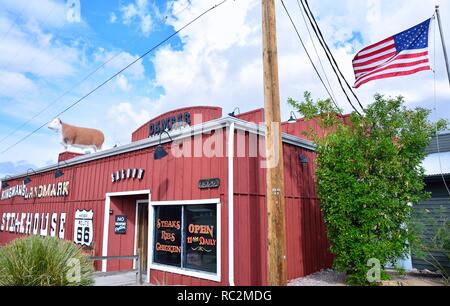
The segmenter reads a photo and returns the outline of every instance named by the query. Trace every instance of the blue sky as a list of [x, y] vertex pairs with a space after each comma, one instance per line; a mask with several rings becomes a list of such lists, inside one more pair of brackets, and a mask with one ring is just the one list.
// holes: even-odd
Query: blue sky
[[[0, 140], [29, 119], [111, 57], [115, 58], [43, 113], [12, 136], [0, 142], [0, 151], [51, 119], [60, 111], [85, 94], [143, 53], [218, 1], [212, 0], [178, 1], [146, 0], [80, 0], [80, 22], [75, 22], [66, 16], [70, 8], [67, 0], [0, 0]], [[151, 118], [169, 110], [189, 105], [219, 105], [226, 114], [238, 105], [243, 112], [263, 106], [261, 47], [261, 0], [231, 0], [194, 24], [61, 117], [62, 120], [76, 125], [99, 128], [106, 134], [105, 148], [130, 142], [132, 131]], [[310, 0], [311, 7], [318, 19], [323, 32], [349, 82], [354, 82], [351, 61], [356, 52], [366, 45], [380, 40], [418, 24], [433, 14], [434, 2], [418, 0], [405, 1], [400, 0]], [[291, 110], [285, 101], [290, 97], [301, 99], [303, 91], [308, 90], [316, 97], [325, 97], [325, 93], [297, 39], [279, 1], [277, 1], [277, 15], [282, 113], [286, 120]], [[44, 128], [0, 157], [0, 177], [53, 163], [63, 149], [56, 134]], [[393, 96], [403, 94], [409, 105], [433, 108], [433, 73], [425, 72], [414, 76], [369, 83], [356, 91], [364, 105], [370, 104], [374, 94], [378, 92]], [[450, 119], [450, 90], [446, 79], [442, 53], [438, 40], [436, 52], [437, 99], [438, 111], [432, 115]], [[310, 51], [314, 51], [295, 0], [285, 0]], [[338, 84], [329, 65], [324, 65], [340, 105], [347, 111], [352, 110], [338, 89]], [[450, 43], [450, 0], [440, 0], [446, 38]], [[321, 60], [326, 62], [324, 54], [320, 53]], [[312, 53], [314, 60], [318, 65], [317, 57]]]

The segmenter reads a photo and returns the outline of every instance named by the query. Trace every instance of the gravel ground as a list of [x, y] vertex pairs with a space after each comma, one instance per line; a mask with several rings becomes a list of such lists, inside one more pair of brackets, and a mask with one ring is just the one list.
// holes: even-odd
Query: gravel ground
[[345, 281], [345, 274], [335, 272], [334, 270], [324, 270], [317, 273], [301, 278], [291, 281], [287, 286], [346, 286]]
[[[422, 272], [415, 271], [406, 275], [399, 275], [393, 271], [391, 271], [392, 280], [383, 282], [382, 286], [443, 286], [444, 284], [441, 278], [430, 272], [426, 271], [420, 271]], [[333, 270], [327, 269], [311, 275], [291, 281], [287, 286], [346, 286], [345, 282], [346, 276], [342, 273], [338, 273]]]

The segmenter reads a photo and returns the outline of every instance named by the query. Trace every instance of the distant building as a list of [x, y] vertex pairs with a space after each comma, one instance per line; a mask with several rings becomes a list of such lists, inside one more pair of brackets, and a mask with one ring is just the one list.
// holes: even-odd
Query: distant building
[[[443, 213], [450, 217], [450, 195], [447, 188], [450, 188], [450, 132], [439, 134], [439, 137], [434, 137], [426, 151], [428, 155], [423, 163], [426, 175], [425, 179], [426, 187], [426, 191], [431, 193], [431, 198], [415, 206], [415, 212], [419, 215], [424, 215], [420, 213], [426, 212], [434, 218], [442, 218]], [[437, 269], [432, 265], [421, 259], [413, 256], [412, 261], [412, 267], [420, 270], [427, 269], [432, 271]], [[431, 254], [436, 258], [443, 267], [450, 271], [450, 262], [447, 256], [437, 250]], [[430, 239], [430, 234], [433, 229], [433, 225], [430, 219], [421, 217], [426, 227], [425, 234], [425, 239]], [[445, 186], [444, 180], [448, 186]]]

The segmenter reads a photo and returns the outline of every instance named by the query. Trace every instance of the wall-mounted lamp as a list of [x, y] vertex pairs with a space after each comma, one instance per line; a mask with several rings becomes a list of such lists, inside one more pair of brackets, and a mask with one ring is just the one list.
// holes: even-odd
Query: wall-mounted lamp
[[57, 169], [55, 172], [55, 178], [59, 178], [63, 176], [64, 174], [64, 173], [61, 169]]
[[234, 111], [228, 114], [230, 117], [236, 117], [236, 111], [238, 111], [240, 115], [240, 112], [241, 114], [239, 107], [237, 107], [233, 110]]
[[6, 175], [2, 181], [2, 186], [1, 184], [2, 189], [8, 188], [9, 186], [8, 182], [4, 181], [6, 179], [9, 177], [9, 178], [13, 178], [11, 176], [7, 175], [7, 177]]
[[29, 176], [30, 169], [35, 175], [37, 173], [31, 168], [30, 167], [27, 171], [27, 176], [24, 178], [23, 183], [25, 185], [29, 184], [32, 181], [30, 177]]
[[303, 165], [308, 164], [308, 159], [305, 155], [301, 154], [299, 156], [300, 163]]
[[287, 121], [289, 124], [293, 124], [297, 122], [297, 118], [294, 112], [295, 111], [291, 111], [290, 115], [290, 119]]
[[155, 160], [159, 160], [162, 159], [168, 155], [168, 153], [163, 147], [161, 143], [162, 138], [162, 134], [165, 133], [167, 134], [171, 142], [173, 141], [170, 135], [167, 130], [164, 130], [160, 135], [160, 140], [158, 145], [154, 153], [154, 158]]
[[[61, 177], [64, 176], [64, 172], [61, 170], [59, 166], [60, 162], [58, 162], [58, 167], [56, 171], [55, 172], [55, 177], [56, 179]], [[61, 161], [64, 162], [67, 166], [67, 162], [65, 161]]]

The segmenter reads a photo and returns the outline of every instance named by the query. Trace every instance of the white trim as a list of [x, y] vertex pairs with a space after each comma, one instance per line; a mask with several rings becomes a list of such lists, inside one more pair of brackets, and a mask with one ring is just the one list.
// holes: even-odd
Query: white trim
[[233, 163], [234, 155], [234, 136], [235, 128], [234, 123], [232, 123], [229, 130], [228, 147], [228, 205], [228, 266], [229, 286], [235, 286], [234, 279], [234, 184], [234, 161]]
[[221, 248], [223, 241], [221, 237], [222, 233], [222, 222], [221, 224], [222, 212], [221, 214], [222, 206], [220, 200], [217, 204], [216, 216], [217, 236], [217, 257], [216, 255], [217, 264], [216, 273], [217, 279], [212, 281], [221, 282], [222, 278], [222, 265]]
[[110, 193], [106, 193], [106, 197], [113, 197], [137, 195], [141, 195], [150, 194], [150, 190], [139, 190], [137, 191], [130, 191], [122, 192]]
[[[136, 201], [135, 206], [136, 206], [135, 211], [135, 230], [134, 241], [134, 245], [133, 249], [134, 249], [133, 253], [136, 257], [137, 253], [137, 241], [138, 233], [137, 235], [138, 229], [138, 208], [139, 204], [138, 201]], [[136, 262], [137, 261], [133, 260], [133, 270], [136, 269]]]
[[[151, 205], [151, 209], [149, 209], [149, 223], [152, 222], [152, 224], [149, 228], [149, 246], [149, 256], [148, 267], [151, 269], [182, 275], [218, 282], [221, 282], [221, 245], [222, 241], [221, 236], [221, 207], [222, 207], [220, 199], [216, 198], [216, 199], [201, 200], [171, 201], [149, 202]], [[202, 272], [185, 269], [158, 264], [153, 262], [153, 246], [154, 226], [155, 222], [154, 217], [154, 207], [168, 205], [176, 206], [197, 205], [204, 205], [206, 204], [217, 205], [216, 214], [217, 238], [217, 251], [216, 274], [210, 273]], [[150, 272], [149, 274], [148, 282], [150, 282]]]
[[147, 236], [148, 234], [148, 239], [147, 244], [148, 242], [147, 251], [147, 283], [150, 283], [150, 273], [151, 253], [152, 247], [151, 249], [152, 238], [150, 235], [152, 231], [151, 228], [153, 228], [153, 225], [151, 217], [152, 217], [151, 208], [152, 208], [150, 202], [151, 204], [151, 193], [149, 193], [148, 198], [148, 223], [147, 228], [148, 226], [148, 231]]
[[[111, 197], [127, 196], [134, 195], [141, 195], [148, 194], [150, 199], [150, 190], [142, 190], [138, 191], [132, 191], [112, 193], [106, 193], [105, 198], [105, 205], [104, 218], [103, 231], [102, 254], [102, 256], [108, 256], [108, 250], [109, 228], [109, 212], [111, 204]], [[102, 272], [107, 272], [107, 260], [102, 260]]]
[[193, 277], [212, 281], [216, 282], [220, 282], [221, 278], [220, 274], [212, 274], [204, 272], [200, 272], [182, 269], [180, 268], [168, 266], [157, 264], [152, 263], [151, 265], [151, 269], [167, 272], [175, 274]]
[[[103, 235], [102, 252], [102, 256], [107, 256], [108, 250], [108, 246], [109, 226], [109, 218], [110, 202], [110, 198], [108, 195], [105, 200], [104, 214]], [[107, 272], [107, 260], [102, 260], [102, 272]]]
[[212, 199], [206, 199], [198, 200], [190, 200], [170, 201], [165, 201], [151, 202], [152, 206], [174, 205], [195, 205], [212, 204], [216, 204], [221, 202], [219, 198], [216, 198]]

